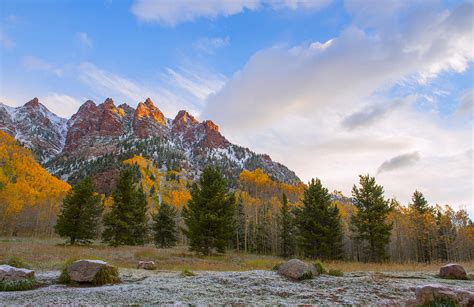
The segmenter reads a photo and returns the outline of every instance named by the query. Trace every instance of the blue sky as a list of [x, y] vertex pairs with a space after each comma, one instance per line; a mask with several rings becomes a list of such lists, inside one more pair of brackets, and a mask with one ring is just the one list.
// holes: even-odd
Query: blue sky
[[473, 211], [473, 160], [472, 153], [474, 78], [473, 62], [474, 10], [473, 1], [325, 0], [292, 0], [172, 1], [164, 0], [105, 1], [2, 0], [0, 6], [0, 101], [10, 105], [21, 105], [36, 95], [49, 109], [67, 118], [88, 98], [100, 103], [107, 97], [133, 106], [150, 96], [169, 118], [181, 109], [187, 109], [202, 119], [211, 119], [221, 126], [224, 135], [234, 142], [268, 154], [295, 170], [304, 181], [317, 176], [330, 188], [349, 192], [359, 173], [371, 173], [385, 186], [386, 194], [407, 204], [414, 189], [420, 189], [432, 203], [448, 204]]
[[[348, 21], [347, 15], [341, 8], [341, 3], [328, 5], [326, 12], [264, 8], [222, 18], [198, 18], [193, 22], [185, 22], [174, 25], [162, 25], [141, 21], [131, 12], [133, 1], [2, 1], [2, 35], [11, 40], [14, 46], [2, 49], [2, 91], [19, 103], [29, 97], [25, 95], [19, 95], [17, 87], [23, 87], [26, 83], [37, 95], [61, 91], [78, 98], [93, 95], [97, 100], [105, 99], [104, 95], [97, 95], [75, 80], [75, 73], [69, 71], [79, 63], [88, 62], [119, 75], [140, 81], [147, 80], [157, 83], [160, 76], [169, 68], [173, 70], [195, 66], [226, 79], [241, 68], [254, 53], [262, 49], [277, 45], [291, 45], [313, 41], [315, 37], [326, 40], [336, 35]], [[130, 104], [137, 104], [137, 101], [125, 101]], [[57, 72], [50, 73], [56, 68]]]

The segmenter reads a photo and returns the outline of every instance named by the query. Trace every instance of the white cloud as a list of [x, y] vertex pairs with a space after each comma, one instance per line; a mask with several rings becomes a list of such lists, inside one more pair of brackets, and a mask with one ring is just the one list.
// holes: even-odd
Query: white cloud
[[207, 97], [215, 93], [222, 88], [226, 80], [224, 76], [219, 74], [212, 74], [208, 72], [201, 71], [195, 70], [197, 69], [191, 70], [182, 67], [177, 70], [169, 68], [166, 69], [166, 75], [164, 79], [167, 79], [169, 85], [179, 88], [191, 94], [203, 102], [205, 101]]
[[48, 109], [59, 116], [64, 118], [68, 118], [76, 113], [82, 102], [75, 98], [64, 94], [55, 93], [50, 93], [43, 97], [39, 97], [40, 102], [44, 104]]
[[[382, 164], [396, 156], [417, 152], [420, 158], [419, 162], [378, 174], [377, 178], [385, 187], [386, 195], [407, 202], [415, 189], [420, 189], [434, 202], [466, 205], [474, 213], [472, 194], [472, 156], [465, 153], [472, 152], [472, 127], [468, 125], [453, 125], [452, 118], [444, 118], [436, 112], [421, 111], [414, 106], [420, 103], [417, 88], [427, 86], [432, 79], [445, 72], [454, 73], [465, 71], [474, 59], [473, 48], [474, 41], [471, 23], [474, 17], [473, 5], [466, 4], [449, 11], [433, 7], [422, 13], [415, 8], [408, 9], [395, 3], [385, 14], [393, 20], [374, 19], [370, 22], [357, 19], [335, 38], [326, 42], [316, 42], [288, 48], [276, 47], [259, 51], [252, 56], [244, 67], [232, 77], [220, 91], [208, 98], [202, 117], [214, 119], [231, 140], [261, 152], [266, 152], [292, 169], [305, 180], [318, 176], [329, 188], [341, 190], [348, 195], [358, 175], [368, 173], [375, 175]], [[396, 86], [412, 92], [395, 100], [391, 90]], [[401, 27], [396, 20], [402, 15], [405, 23]]]
[[86, 32], [79, 32], [76, 34], [79, 41], [82, 45], [88, 48], [92, 48], [93, 46], [93, 42], [91, 38], [90, 38]]
[[44, 71], [55, 74], [56, 76], [61, 77], [63, 74], [63, 70], [60, 68], [56, 67], [43, 59], [32, 56], [24, 56], [22, 59], [22, 65], [28, 70], [33, 70]]
[[273, 120], [286, 114], [295, 111], [313, 114], [337, 104], [354, 104], [377, 91], [392, 86], [398, 82], [407, 82], [411, 79], [425, 83], [444, 71], [463, 72], [474, 58], [472, 46], [474, 42], [473, 33], [467, 25], [474, 17], [471, 8], [460, 7], [454, 11], [444, 15], [434, 14], [424, 23], [400, 29], [398, 35], [387, 35], [383, 32], [374, 34], [368, 34], [354, 25], [343, 31], [340, 36], [323, 45], [315, 43], [291, 48], [276, 47], [260, 51], [253, 55], [243, 69], [236, 74], [220, 92], [210, 99], [204, 114], [231, 125], [239, 125], [241, 121], [233, 116], [234, 113], [247, 113], [247, 122], [256, 125]]
[[[360, 110], [353, 113], [344, 118], [341, 124], [348, 129], [353, 129], [357, 128], [361, 126], [370, 126], [376, 121], [383, 119], [385, 115], [386, 115], [397, 108], [408, 102], [409, 101], [395, 101], [390, 103], [380, 103], [376, 105], [365, 106]], [[410, 101], [412, 101], [414, 97], [410, 97]]]
[[303, 9], [319, 9], [328, 5], [332, 1], [328, 0], [223, 0], [206, 0], [202, 1], [190, 0], [180, 0], [176, 1], [160, 0], [136, 0], [132, 6], [132, 11], [140, 21], [149, 22], [155, 22], [163, 25], [172, 26], [182, 22], [192, 21], [198, 18], [215, 18], [219, 16], [229, 16], [241, 13], [246, 10], [257, 10], [267, 6], [276, 9], [288, 8], [295, 10], [300, 8]]
[[205, 37], [200, 39], [193, 44], [194, 48], [198, 51], [208, 54], [213, 54], [216, 50], [220, 49], [229, 45], [230, 39], [228, 36], [226, 37]]
[[100, 99], [107, 97], [111, 97], [119, 103], [127, 103], [133, 106], [148, 97], [152, 98], [159, 108], [168, 116], [174, 116], [178, 110], [185, 109], [196, 114], [198, 114], [205, 99], [211, 94], [218, 90], [226, 81], [222, 75], [216, 74], [194, 67], [174, 69], [168, 68], [155, 80], [145, 82], [140, 80], [134, 80], [124, 77], [112, 72], [104, 70], [91, 63], [86, 62], [79, 65], [79, 80], [91, 88]]
[[117, 95], [119, 99], [128, 100], [136, 103], [151, 93], [150, 90], [142, 86], [135, 82], [115, 74], [101, 69], [95, 66], [94, 64], [85, 62], [79, 66], [79, 79], [93, 89], [99, 94], [103, 96], [110, 97]]

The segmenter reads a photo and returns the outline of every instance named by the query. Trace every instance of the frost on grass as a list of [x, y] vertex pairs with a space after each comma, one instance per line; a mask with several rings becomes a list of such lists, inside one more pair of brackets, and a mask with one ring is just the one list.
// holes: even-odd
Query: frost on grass
[[[124, 269], [120, 271], [123, 284], [109, 285], [98, 287], [73, 288], [60, 285], [52, 285], [25, 292], [0, 292], [0, 301], [7, 305], [18, 305], [35, 303], [48, 304], [71, 304], [78, 303], [94, 305], [101, 304], [177, 304], [181, 303], [208, 304], [228, 304], [235, 303], [258, 304], [388, 304], [401, 303], [415, 298], [414, 287], [434, 283], [450, 287], [474, 291], [474, 284], [470, 281], [436, 279], [435, 273], [385, 273], [377, 274], [364, 272], [360, 273], [348, 273], [341, 277], [322, 275], [310, 280], [292, 282], [272, 271], [220, 272], [200, 272], [192, 278], [182, 278], [179, 272], [162, 272]], [[55, 280], [59, 276], [58, 272], [37, 273], [39, 280]]]

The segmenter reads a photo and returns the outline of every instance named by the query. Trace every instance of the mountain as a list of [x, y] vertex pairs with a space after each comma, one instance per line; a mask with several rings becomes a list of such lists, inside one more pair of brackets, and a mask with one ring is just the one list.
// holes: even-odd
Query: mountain
[[36, 162], [31, 151], [23, 147], [18, 145], [14, 138], [0, 130], [0, 215], [2, 218], [2, 223], [0, 223], [0, 233], [12, 235], [19, 235], [23, 232], [27, 231], [30, 233], [42, 231], [50, 231], [53, 224], [62, 199], [71, 188], [68, 184], [49, 174], [40, 164]]
[[220, 166], [231, 184], [235, 184], [240, 173], [243, 169], [252, 170], [260, 168], [276, 181], [292, 184], [300, 182], [295, 173], [280, 163], [273, 161], [268, 155], [255, 153], [249, 149], [231, 143], [221, 134], [217, 125], [210, 120], [200, 121], [184, 110], [178, 112], [174, 119], [167, 118], [149, 98], [133, 108], [126, 104], [116, 106], [113, 100], [109, 98], [97, 105], [91, 100], [86, 101], [69, 120], [62, 119], [50, 112], [36, 98], [21, 107], [11, 108], [3, 105], [0, 109], [0, 129], [14, 136], [21, 142], [38, 154], [39, 159], [51, 173], [72, 183], [86, 176], [92, 176], [107, 192], [117, 175], [121, 162], [134, 156], [141, 156], [148, 159], [163, 169], [179, 171], [186, 179], [194, 179], [198, 177], [205, 166], [209, 164]]
[[67, 130], [67, 120], [59, 117], [50, 111], [43, 105], [39, 102], [37, 97], [22, 106], [14, 108], [0, 103], [0, 129], [12, 136], [18, 141], [26, 147], [32, 149], [40, 162], [44, 163], [62, 152], [65, 143]]

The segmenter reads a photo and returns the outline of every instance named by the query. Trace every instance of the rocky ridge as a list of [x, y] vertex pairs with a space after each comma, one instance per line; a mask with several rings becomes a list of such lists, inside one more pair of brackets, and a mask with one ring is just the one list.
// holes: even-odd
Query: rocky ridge
[[174, 119], [166, 118], [149, 97], [134, 108], [126, 104], [117, 105], [110, 97], [98, 105], [90, 100], [86, 101], [69, 120], [61, 118], [51, 112], [35, 98], [23, 106], [15, 108], [0, 104], [0, 129], [14, 136], [17, 140], [37, 153], [38, 160], [52, 173], [64, 180], [73, 182], [87, 175], [98, 176], [109, 172], [114, 165], [133, 155], [141, 155], [151, 160], [164, 169], [180, 170], [188, 179], [195, 179], [206, 165], [213, 164], [221, 167], [230, 181], [234, 183], [242, 170], [260, 167], [275, 180], [291, 184], [300, 182], [296, 174], [280, 163], [272, 161], [268, 155], [256, 154], [249, 149], [231, 143], [221, 134], [218, 126], [210, 120], [200, 121], [184, 110], [178, 112]]

